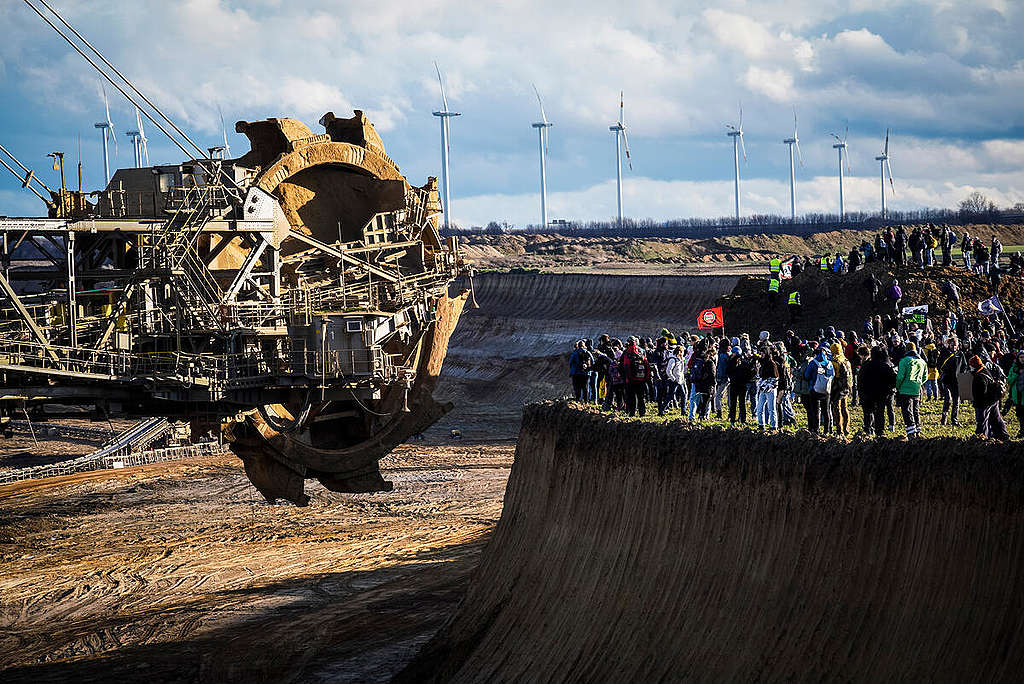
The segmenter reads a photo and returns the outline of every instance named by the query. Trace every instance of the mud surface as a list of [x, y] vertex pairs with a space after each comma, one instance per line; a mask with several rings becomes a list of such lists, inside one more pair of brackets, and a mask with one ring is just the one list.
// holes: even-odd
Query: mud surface
[[952, 439], [826, 443], [801, 434], [766, 438], [746, 432], [627, 423], [559, 404], [528, 406], [500, 521], [458, 613], [402, 675], [401, 681], [755, 681], [1019, 681], [1024, 661], [1024, 464], [1018, 447]]
[[249, 682], [386, 681], [447, 618], [463, 594], [468, 577], [497, 518], [511, 458], [511, 447], [463, 445], [450, 447], [403, 447], [381, 463], [386, 477], [397, 483], [393, 493], [370, 495], [335, 494], [315, 485], [309, 508], [263, 505], [234, 457], [166, 463], [116, 471], [100, 471], [0, 488], [0, 682]]
[[732, 290], [739, 278], [735, 276], [710, 277], [487, 273], [475, 277], [475, 290], [480, 309], [466, 309], [450, 342], [436, 396], [454, 402], [457, 408], [427, 434], [431, 440], [444, 439], [451, 429], [460, 429], [466, 438], [512, 440], [518, 432], [522, 407], [525, 403], [562, 395], [569, 390], [568, 357], [576, 341], [586, 337], [596, 340], [602, 332], [623, 339], [630, 335], [657, 336], [665, 326], [674, 332], [695, 327], [697, 312]]

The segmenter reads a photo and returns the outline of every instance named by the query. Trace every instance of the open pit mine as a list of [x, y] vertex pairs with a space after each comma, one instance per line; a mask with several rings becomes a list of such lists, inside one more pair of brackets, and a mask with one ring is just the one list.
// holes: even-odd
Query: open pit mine
[[4, 302], [0, 332], [0, 418], [6, 423], [44, 405], [91, 406], [98, 416], [154, 417], [189, 422], [194, 436], [222, 430], [253, 484], [266, 497], [305, 505], [304, 480], [314, 478], [334, 492], [367, 492], [389, 490], [376, 464], [391, 448], [435, 422], [447, 409], [431, 395], [466, 296], [448, 291], [463, 266], [455, 241], [440, 238], [437, 218], [441, 210], [435, 178], [418, 188], [407, 182], [372, 125], [358, 109], [350, 119], [324, 114], [321, 134], [288, 117], [235, 124], [252, 148], [238, 159], [224, 159], [224, 148], [211, 148], [209, 156], [176, 164], [116, 170], [105, 189], [90, 193], [66, 188], [62, 156], [53, 158], [61, 173], [61, 188], [52, 190], [24, 166], [24, 184], [46, 201], [47, 218], [0, 218], [0, 295]]

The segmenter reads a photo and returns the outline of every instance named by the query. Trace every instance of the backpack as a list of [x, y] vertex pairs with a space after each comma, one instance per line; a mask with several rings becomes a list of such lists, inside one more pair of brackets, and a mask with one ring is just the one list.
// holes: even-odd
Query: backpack
[[891, 285], [888, 291], [889, 297], [894, 300], [902, 298], [902, 292], [900, 288], [896, 285]]
[[[645, 358], [637, 353], [628, 352], [624, 357], [623, 361], [628, 374], [628, 380], [637, 382], [648, 381], [648, 373], [647, 362]], [[629, 363], [625, 363], [627, 356]]]
[[827, 394], [831, 391], [831, 387], [833, 378], [826, 375], [826, 368], [816, 361], [811, 361], [817, 368], [812, 390], [815, 392], [821, 394]]
[[609, 381], [611, 385], [618, 385], [623, 383], [619, 362], [612, 357], [609, 359], [608, 374]]
[[694, 358], [690, 368], [686, 374], [686, 378], [689, 382], [694, 383], [702, 376], [702, 367], [704, 364], [704, 360], [700, 358]]

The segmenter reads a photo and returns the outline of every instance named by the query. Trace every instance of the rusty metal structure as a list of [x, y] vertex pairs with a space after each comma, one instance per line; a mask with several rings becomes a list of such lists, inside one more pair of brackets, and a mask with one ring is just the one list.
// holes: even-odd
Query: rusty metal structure
[[436, 178], [419, 187], [411, 185], [389, 157], [372, 123], [358, 110], [348, 119], [325, 113], [320, 134], [289, 118], [236, 123], [236, 131], [248, 137], [251, 149], [241, 157], [225, 160], [219, 148], [179, 164], [116, 170], [106, 189], [88, 194], [65, 187], [62, 156], [53, 155], [62, 179], [60, 190], [51, 189], [16, 159], [7, 167], [47, 203], [47, 218], [0, 218], [0, 413], [8, 419], [31, 404], [92, 405], [99, 413], [188, 419], [196, 430], [222, 429], [253, 483], [265, 497], [305, 504], [304, 479], [315, 478], [334, 491], [365, 492], [391, 489], [376, 464], [392, 447], [435, 422], [446, 410], [431, 395], [467, 293], [450, 293], [454, 279], [464, 268], [454, 239], [442, 240], [437, 227], [441, 211]]

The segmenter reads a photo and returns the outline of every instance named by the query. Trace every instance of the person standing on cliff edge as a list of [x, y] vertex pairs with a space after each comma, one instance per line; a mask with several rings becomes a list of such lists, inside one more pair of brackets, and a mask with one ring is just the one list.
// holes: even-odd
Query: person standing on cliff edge
[[1000, 403], [1002, 399], [1002, 391], [999, 383], [992, 376], [979, 356], [975, 355], [970, 358], [968, 362], [973, 376], [972, 383], [972, 391], [976, 417], [976, 435], [983, 438], [991, 438], [1009, 441], [1010, 437], [1000, 412]]
[[649, 362], [639, 344], [637, 338], [633, 337], [629, 341], [621, 359], [622, 374], [626, 382], [625, 395], [625, 402], [628, 416], [632, 417], [638, 413], [640, 417], [646, 416], [645, 386], [651, 375], [651, 370]]
[[585, 340], [581, 340], [576, 343], [576, 347], [570, 356], [569, 363], [570, 374], [572, 382], [575, 401], [588, 402], [588, 384], [589, 374], [594, 365], [594, 356], [587, 350]]

